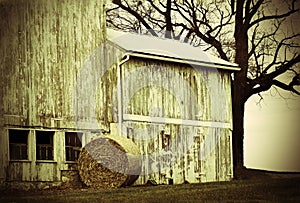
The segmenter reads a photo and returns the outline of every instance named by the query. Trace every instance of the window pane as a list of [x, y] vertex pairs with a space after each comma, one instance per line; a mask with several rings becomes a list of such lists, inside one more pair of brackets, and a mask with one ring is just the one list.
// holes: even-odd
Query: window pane
[[77, 161], [82, 145], [81, 141], [82, 137], [82, 133], [72, 132], [66, 132], [65, 135], [66, 154], [66, 160], [69, 161]]
[[53, 137], [55, 132], [53, 131], [36, 131], [36, 159], [39, 160], [53, 160]]
[[36, 134], [36, 142], [39, 144], [46, 144], [50, 145], [52, 144], [53, 136], [54, 132], [52, 131], [37, 131]]
[[27, 130], [9, 130], [9, 147], [10, 159], [13, 160], [28, 160], [28, 137], [29, 131]]

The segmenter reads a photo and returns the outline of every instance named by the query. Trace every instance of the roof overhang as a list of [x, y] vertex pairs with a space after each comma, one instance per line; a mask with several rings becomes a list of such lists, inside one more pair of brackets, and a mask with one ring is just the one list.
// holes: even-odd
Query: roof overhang
[[175, 58], [159, 55], [152, 54], [140, 52], [131, 51], [127, 49], [125, 55], [133, 56], [134, 57], [150, 59], [178, 63], [198, 66], [212, 68], [223, 69], [235, 71], [239, 71], [241, 69], [237, 66], [227, 66], [223, 64], [219, 64], [211, 62], [205, 62], [193, 60], [186, 59], [180, 58]]
[[155, 37], [146, 35], [142, 35], [135, 33], [129, 33], [108, 29], [108, 41], [124, 51], [124, 55], [126, 55], [140, 58], [144, 58], [177, 63], [200, 66], [205, 67], [212, 68], [223, 69], [231, 71], [239, 71], [240, 67], [237, 64], [226, 61], [205, 52], [198, 47], [194, 47], [186, 43], [184, 43], [174, 40]]

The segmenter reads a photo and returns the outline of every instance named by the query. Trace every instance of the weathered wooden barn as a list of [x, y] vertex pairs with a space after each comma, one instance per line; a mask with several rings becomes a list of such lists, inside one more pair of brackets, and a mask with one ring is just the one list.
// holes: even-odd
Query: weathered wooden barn
[[160, 184], [173, 184], [230, 180], [233, 176], [232, 168], [231, 133], [232, 127], [231, 72], [240, 70], [237, 66], [207, 54], [199, 49], [177, 41], [105, 29], [104, 3], [100, 1], [58, 1], [30, 1], [22, 0], [18, 4], [7, 1], [1, 2], [0, 41], [0, 65], [1, 69], [0, 108], [1, 117], [0, 124], [0, 183], [27, 187], [55, 185], [78, 179], [77, 161], [81, 148], [101, 134], [109, 134], [117, 136], [124, 136], [132, 140], [140, 150], [142, 162], [141, 173], [135, 184], [144, 184], [149, 180], [153, 180]]
[[[105, 6], [103, 0], [63, 0], [1, 0], [0, 5], [0, 119], [0, 183], [29, 188], [37, 186], [44, 187], [54, 184], [59, 184], [63, 180], [72, 179], [72, 174], [76, 175], [77, 166], [75, 160], [77, 156], [79, 147], [88, 140], [91, 134], [99, 134], [101, 130], [91, 129], [86, 124], [85, 128], [78, 129], [74, 122], [73, 101], [73, 92], [76, 80], [77, 74], [90, 54], [105, 40]], [[76, 104], [84, 108], [86, 101], [76, 100]], [[82, 143], [76, 136], [77, 131], [83, 135]], [[85, 122], [90, 124], [91, 117], [85, 117]]]
[[109, 55], [122, 57], [115, 61], [121, 61], [115, 66], [117, 72], [114, 81], [118, 80], [116, 89], [117, 99], [118, 112], [122, 112], [112, 123], [117, 126], [112, 129], [121, 129], [121, 134], [135, 141], [142, 153], [142, 174], [135, 184], [143, 184], [150, 179], [160, 184], [177, 184], [187, 182], [193, 183], [201, 182], [230, 180], [233, 176], [232, 168], [231, 137], [232, 126], [231, 79], [230, 72], [240, 70], [236, 65], [207, 54], [198, 48], [177, 41], [136, 34], [124, 33], [108, 29], [108, 41], [106, 49]]

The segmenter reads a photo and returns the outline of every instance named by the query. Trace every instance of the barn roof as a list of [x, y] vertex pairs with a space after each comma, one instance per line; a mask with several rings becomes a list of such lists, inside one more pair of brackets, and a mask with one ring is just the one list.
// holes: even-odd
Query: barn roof
[[237, 64], [228, 62], [217, 57], [206, 53], [198, 47], [194, 47], [186, 43], [184, 43], [175, 40], [162, 38], [146, 35], [136, 34], [138, 33], [123, 32], [111, 29], [107, 29], [108, 35], [108, 40], [121, 48], [129, 55], [144, 58], [149, 58], [161, 60], [165, 61], [169, 61], [187, 64], [196, 65], [226, 69], [231, 70], [240, 70]]

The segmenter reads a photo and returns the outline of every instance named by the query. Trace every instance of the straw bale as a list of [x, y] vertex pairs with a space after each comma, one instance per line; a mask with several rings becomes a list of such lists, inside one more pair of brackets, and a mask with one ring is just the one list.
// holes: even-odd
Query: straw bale
[[132, 185], [139, 176], [141, 169], [141, 165], [140, 152], [136, 145], [131, 140], [124, 137], [119, 136], [107, 135], [93, 140], [86, 145], [82, 150], [79, 156], [78, 163], [78, 168], [81, 179], [86, 185], [95, 188], [113, 188]]

